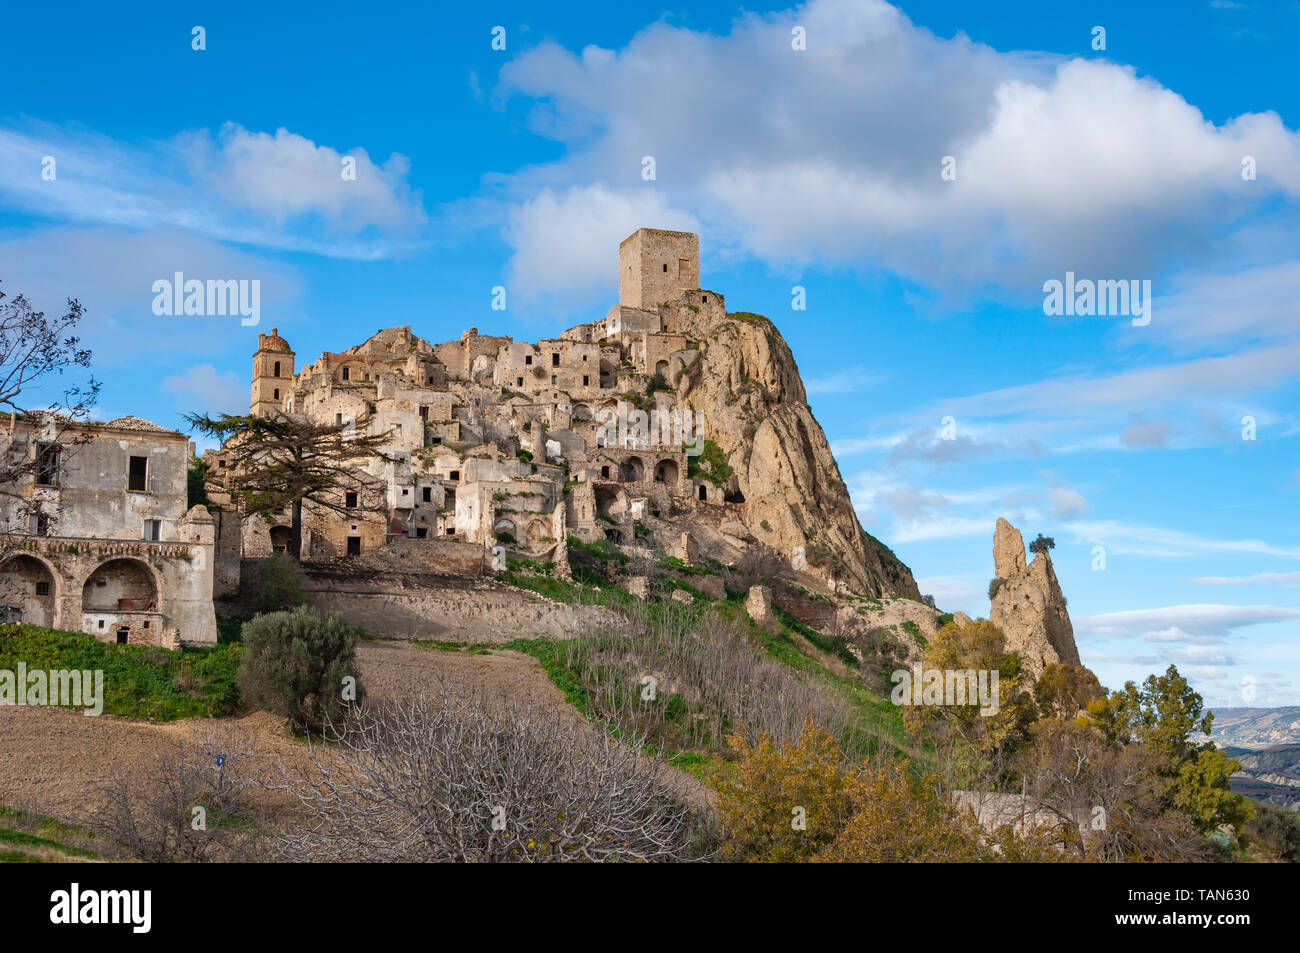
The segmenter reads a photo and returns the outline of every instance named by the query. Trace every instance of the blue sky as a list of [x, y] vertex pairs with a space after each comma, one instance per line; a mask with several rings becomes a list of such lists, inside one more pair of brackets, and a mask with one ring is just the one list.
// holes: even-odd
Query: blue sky
[[[1004, 514], [1028, 535], [1049, 534], [1084, 660], [1112, 687], [1176, 662], [1213, 704], [1300, 704], [1300, 113], [1294, 66], [1300, 4], [1288, 2], [1000, 2], [995, 13], [966, 3], [820, 0], [802, 6], [693, 4], [664, 11], [623, 4], [501, 4], [452, 12], [427, 4], [255, 4], [11, 5], [0, 16], [0, 285], [53, 311], [69, 295], [85, 304], [105, 417], [131, 412], [176, 427], [184, 410], [243, 410], [256, 333], [276, 325], [305, 361], [401, 323], [436, 342], [475, 326], [533, 340], [603, 313], [616, 296], [616, 242], [639, 225], [700, 231], [703, 284], [726, 294], [729, 308], [770, 314], [788, 339], [866, 527], [896, 549], [943, 608], [986, 615], [993, 521]], [[261, 280], [261, 328], [232, 317], [156, 317], [151, 284], [179, 270], [189, 277]], [[1045, 316], [1043, 284], [1070, 271], [1082, 278], [1150, 280], [1153, 318]], [[489, 310], [494, 285], [507, 287], [507, 312]], [[794, 286], [806, 288], [807, 311], [791, 310]], [[192, 50], [193, 26], [205, 27], [206, 50]], [[506, 50], [491, 49], [493, 27], [504, 26]], [[955, 159], [956, 179], [940, 177], [943, 156]], [[641, 178], [645, 155], [655, 156], [656, 179]], [[356, 160], [355, 181], [339, 175], [344, 157]], [[807, 48], [792, 50], [793, 28], [803, 27]], [[55, 178], [42, 178], [43, 157], [55, 157]]]

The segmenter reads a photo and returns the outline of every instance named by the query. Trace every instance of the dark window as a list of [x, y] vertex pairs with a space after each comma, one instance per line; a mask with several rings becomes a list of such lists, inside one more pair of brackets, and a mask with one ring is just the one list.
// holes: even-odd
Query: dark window
[[129, 629], [126, 627], [120, 627], [116, 633], [116, 643], [120, 645], [124, 645], [128, 643], [129, 633]]
[[38, 596], [46, 596], [50, 595], [51, 585], [49, 581], [38, 581], [35, 585], [35, 594]]
[[342, 425], [343, 421], [343, 415], [340, 413], [336, 413], [336, 426]]
[[446, 535], [455, 535], [455, 526], [448, 526], [446, 529]]
[[434, 436], [431, 442], [435, 445], [441, 445], [443, 438], [440, 436]]
[[698, 487], [698, 495], [699, 499], [703, 501], [707, 501], [706, 488], [703, 484]]
[[361, 554], [361, 538], [358, 536], [349, 536], [347, 539], [347, 555], [352, 556]]
[[523, 378], [518, 376], [517, 381], [517, 386], [523, 387]]
[[50, 525], [49, 516], [43, 512], [38, 512], [32, 515], [31, 522], [31, 530], [34, 535], [39, 536], [44, 536], [48, 535]]
[[427, 503], [432, 501], [432, 487], [427, 486], [422, 488], [422, 501]]
[[342, 369], [342, 380], [347, 382], [350, 378], [350, 370], [347, 366]]
[[129, 491], [143, 492], [147, 490], [148, 458], [143, 456], [130, 456], [129, 461], [129, 472], [128, 487]]
[[668, 268], [668, 266], [666, 262], [662, 267], [663, 272], [667, 274]]
[[280, 396], [280, 392], [277, 387], [273, 392], [273, 399], [279, 400]]
[[610, 470], [609, 466], [601, 466], [601, 478], [608, 479], [610, 474]]
[[358, 496], [356, 492], [352, 491], [345, 494], [345, 506], [348, 508], [355, 508], [357, 505], [357, 500]]
[[460, 477], [460, 470], [453, 470], [449, 472], [449, 479], [453, 481], [459, 481]]
[[551, 376], [551, 381], [552, 385], [558, 384], [557, 383], [557, 378], [556, 374]]
[[429, 417], [429, 407], [426, 405], [421, 405], [419, 411], [419, 415], [422, 420], [427, 421]]
[[433, 376], [429, 376], [427, 379], [427, 385], [431, 386], [434, 384], [434, 380]]
[[427, 538], [428, 534], [428, 527], [417, 527], [416, 532], [416, 537], [422, 539]]
[[702, 298], [702, 303], [707, 303], [708, 299], [707, 295], [703, 295]]
[[557, 353], [552, 353], [552, 366], [557, 368], [560, 364], [560, 355]]
[[55, 486], [59, 485], [60, 457], [60, 449], [57, 443], [37, 443], [36, 483], [42, 485]]
[[277, 378], [281, 376], [281, 365], [279, 361], [276, 361], [274, 364], [273, 376]]
[[582, 379], [582, 383], [585, 387], [589, 384], [589, 379], [587, 375], [584, 375]]
[[530, 355], [525, 357], [525, 366], [532, 366], [532, 356]]
[[144, 539], [151, 541], [160, 541], [160, 534], [161, 520], [146, 520], [144, 526]]

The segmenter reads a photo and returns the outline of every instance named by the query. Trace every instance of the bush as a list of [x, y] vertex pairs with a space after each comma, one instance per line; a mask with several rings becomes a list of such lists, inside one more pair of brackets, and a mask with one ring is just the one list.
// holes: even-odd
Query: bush
[[1255, 807], [1255, 816], [1246, 826], [1245, 831], [1247, 836], [1266, 845], [1278, 860], [1292, 863], [1300, 862], [1300, 814], [1268, 803], [1256, 802]]
[[988, 597], [990, 601], [994, 599], [997, 593], [1000, 589], [1003, 581], [1000, 577], [996, 577], [991, 579], [988, 586]]
[[321, 728], [327, 719], [340, 717], [348, 701], [361, 701], [362, 689], [356, 674], [355, 648], [360, 633], [337, 613], [322, 615], [309, 606], [290, 611], [262, 615], [245, 624], [243, 632], [244, 654], [237, 682], [246, 702], [287, 717], [293, 730], [302, 733]]
[[481, 695], [453, 697], [444, 686], [440, 696], [351, 709], [341, 722], [331, 723], [329, 752], [314, 748], [311, 765], [287, 775], [285, 785], [310, 815], [311, 823], [276, 840], [277, 858], [293, 861], [474, 862], [605, 861], [669, 861], [690, 859], [701, 838], [683, 786], [658, 760], [643, 755], [636, 741], [619, 741], [553, 708], [544, 712], [485, 701]]
[[268, 613], [291, 609], [303, 604], [305, 600], [297, 567], [288, 555], [277, 553], [244, 569], [240, 581], [240, 600], [257, 612]]

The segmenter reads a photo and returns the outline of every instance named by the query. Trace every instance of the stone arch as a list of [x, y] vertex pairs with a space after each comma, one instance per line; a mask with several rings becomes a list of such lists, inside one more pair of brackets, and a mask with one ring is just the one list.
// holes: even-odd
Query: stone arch
[[656, 482], [662, 483], [669, 486], [675, 486], [679, 479], [680, 471], [676, 462], [671, 459], [663, 459], [656, 465], [654, 478]]
[[158, 608], [160, 585], [156, 573], [146, 562], [130, 557], [114, 557], [100, 564], [86, 579], [82, 593], [82, 612], [154, 611]]
[[655, 366], [654, 373], [658, 374], [668, 381], [669, 371], [669, 362], [666, 360], [659, 360]]
[[572, 422], [589, 421], [593, 419], [593, 413], [591, 409], [588, 405], [581, 403], [577, 403], [572, 406], [571, 415]]
[[526, 535], [529, 542], [535, 544], [542, 542], [549, 535], [548, 528], [543, 520], [535, 519], [527, 526]]
[[515, 522], [507, 517], [503, 517], [496, 520], [493, 529], [493, 534], [502, 533], [508, 533], [513, 537], [517, 537], [517, 530]]
[[597, 485], [594, 489], [597, 513], [598, 516], [614, 517], [626, 511], [627, 505], [627, 498], [625, 492], [619, 488], [602, 486]]
[[0, 622], [24, 622], [35, 626], [50, 627], [54, 625], [58, 577], [52, 566], [41, 557], [25, 553], [12, 556], [0, 568]]
[[604, 531], [605, 539], [609, 542], [620, 545], [624, 543], [625, 539], [622, 531], [614, 527], [607, 527]]
[[291, 527], [282, 525], [278, 525], [269, 527], [269, 534], [272, 553], [288, 553], [292, 537], [292, 531]]
[[636, 456], [628, 456], [619, 467], [620, 482], [640, 482], [644, 479], [645, 465], [641, 458]]

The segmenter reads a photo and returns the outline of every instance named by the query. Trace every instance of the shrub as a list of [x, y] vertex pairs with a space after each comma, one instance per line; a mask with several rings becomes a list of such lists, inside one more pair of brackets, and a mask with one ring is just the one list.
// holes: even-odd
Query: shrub
[[1245, 831], [1248, 837], [1265, 844], [1278, 860], [1292, 863], [1300, 862], [1300, 814], [1271, 804], [1260, 802], [1255, 804], [1255, 816], [1246, 826]]
[[495, 539], [500, 543], [507, 545], [513, 545], [516, 541], [515, 536], [507, 531], [502, 530], [495, 533]]
[[1043, 534], [1038, 534], [1037, 538], [1029, 544], [1028, 548], [1030, 552], [1035, 554], [1044, 553], [1055, 547], [1054, 538], [1041, 536]]
[[293, 861], [480, 862], [595, 861], [668, 861], [690, 859], [697, 826], [680, 781], [670, 777], [661, 761], [644, 756], [635, 741], [622, 742], [576, 721], [559, 709], [540, 711], [486, 702], [480, 694], [456, 698], [444, 686], [439, 699], [414, 698], [391, 704], [353, 708], [329, 729], [329, 752], [314, 747], [311, 766], [286, 775], [286, 785], [310, 815], [311, 823], [276, 840], [277, 857]]
[[287, 610], [302, 605], [305, 601], [297, 568], [292, 559], [284, 553], [277, 553], [248, 567], [241, 572], [240, 587], [240, 600], [257, 612], [266, 613]]
[[[244, 699], [251, 704], [287, 717], [293, 730], [303, 733], [320, 728], [327, 718], [340, 716], [347, 701], [361, 701], [362, 690], [356, 674], [355, 647], [360, 633], [337, 613], [321, 614], [311, 607], [300, 607], [292, 611], [262, 615], [245, 624], [243, 632], [244, 652], [238, 680]], [[346, 678], [353, 678], [354, 696], [345, 700]]]
[[846, 768], [840, 747], [828, 732], [807, 721], [797, 741], [781, 745], [764, 732], [752, 746], [741, 735], [732, 739], [742, 755], [734, 776], [721, 778], [714, 784], [719, 794], [715, 808], [724, 831], [723, 853], [727, 860], [750, 862], [790, 862], [810, 859], [835, 839], [853, 807], [850, 798], [852, 775]]
[[988, 586], [988, 597], [990, 601], [994, 599], [997, 593], [1000, 589], [1004, 580], [1000, 577], [996, 577], [991, 579]]

